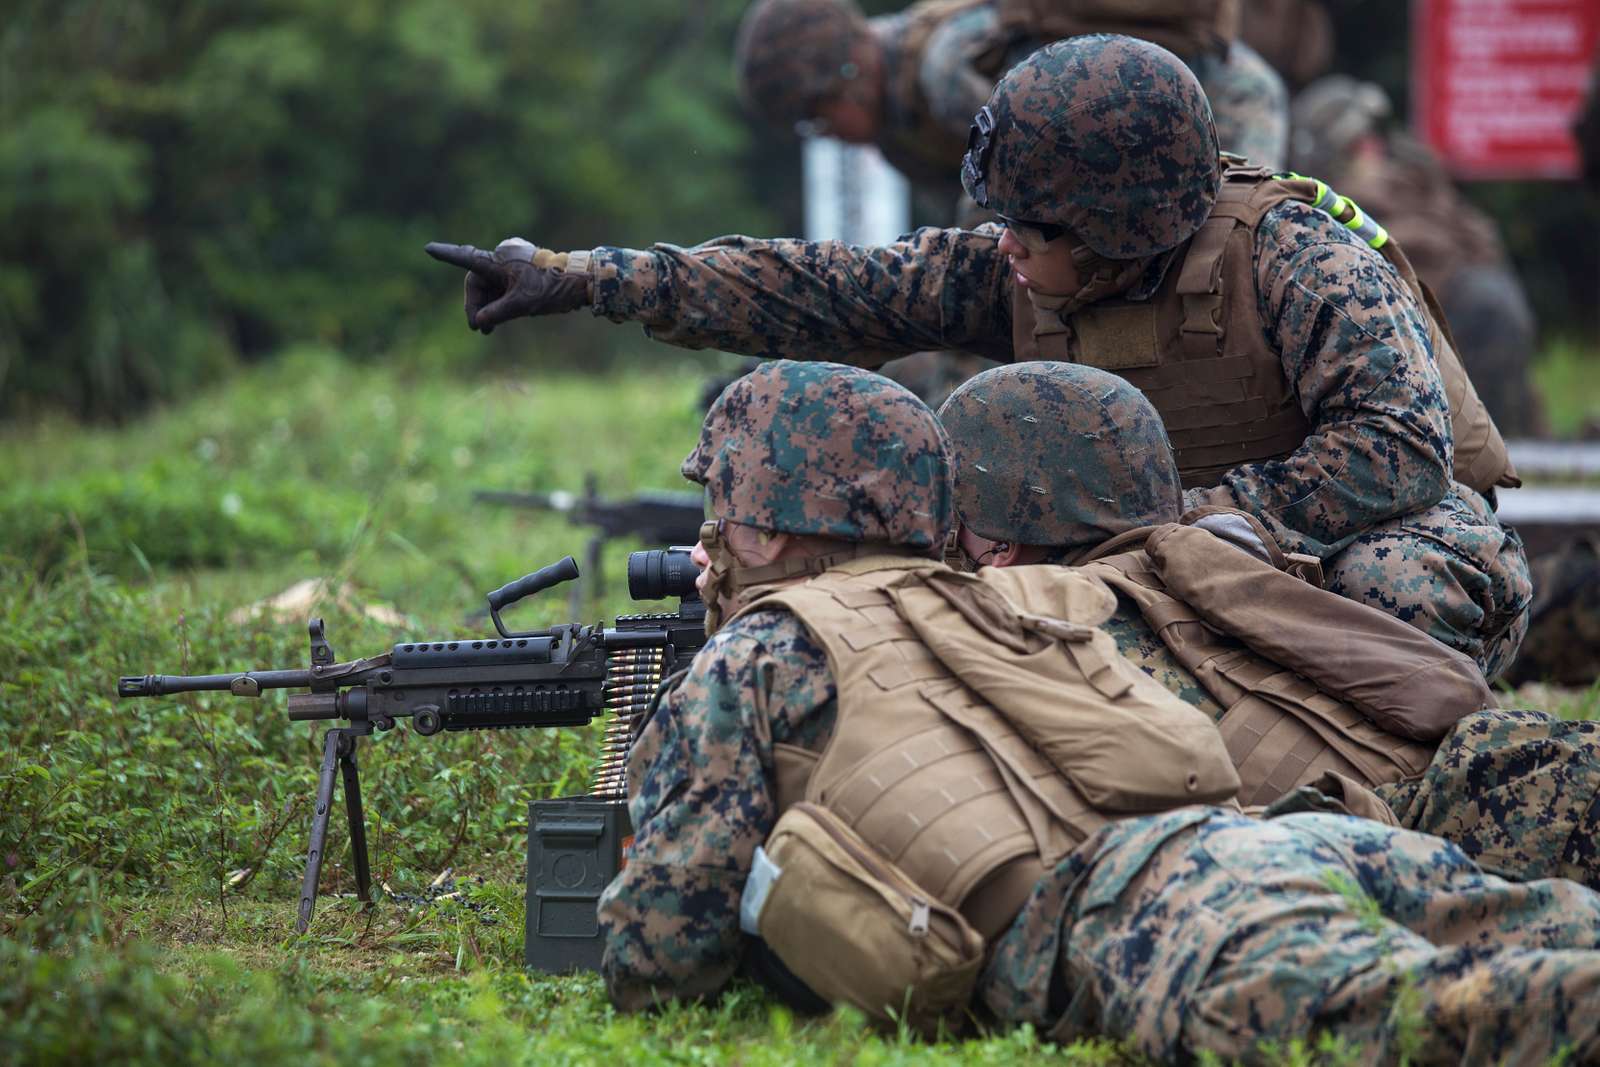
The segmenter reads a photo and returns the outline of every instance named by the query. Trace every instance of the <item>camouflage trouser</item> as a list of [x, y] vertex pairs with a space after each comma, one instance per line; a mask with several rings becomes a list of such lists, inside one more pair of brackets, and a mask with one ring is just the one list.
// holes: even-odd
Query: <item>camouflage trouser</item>
[[979, 990], [986, 1006], [1004, 1021], [1033, 1023], [1056, 1041], [1096, 1034], [1124, 1041], [1158, 1062], [1184, 1061], [1204, 1051], [1249, 1063], [1270, 1060], [1263, 1045], [1328, 1032], [1361, 1063], [1536, 1063], [1570, 1046], [1577, 1062], [1593, 1062], [1600, 1044], [1600, 894], [1559, 878], [1517, 885], [1480, 871], [1457, 847], [1436, 838], [1338, 814], [1297, 814], [1263, 822], [1216, 809], [1184, 809], [1114, 824], [1093, 837], [1041, 881], [1016, 921], [998, 943]]
[[1422, 776], [1374, 789], [1393, 809], [1402, 826], [1442, 837], [1457, 845], [1484, 869], [1511, 879], [1569, 878], [1600, 890], [1600, 721], [1564, 721], [1537, 711], [1488, 710], [1465, 717], [1446, 737]]
[[1515, 657], [1528, 623], [1533, 588], [1521, 539], [1514, 529], [1501, 525], [1483, 496], [1458, 482], [1438, 505], [1374, 526], [1323, 564], [1327, 588], [1408, 622], [1448, 646], [1473, 658], [1492, 681]]

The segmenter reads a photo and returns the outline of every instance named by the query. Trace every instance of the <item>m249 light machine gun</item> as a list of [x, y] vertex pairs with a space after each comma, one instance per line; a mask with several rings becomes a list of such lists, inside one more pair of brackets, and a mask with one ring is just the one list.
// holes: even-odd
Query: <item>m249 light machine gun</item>
[[[537, 631], [511, 632], [502, 621], [500, 611], [530, 595], [579, 576], [571, 556], [489, 593], [487, 600], [498, 637], [405, 642], [371, 658], [338, 662], [319, 618], [310, 621], [310, 667], [302, 670], [260, 670], [201, 676], [125, 676], [118, 682], [119, 697], [153, 697], [193, 691], [224, 691], [255, 698], [265, 689], [307, 689], [288, 697], [288, 716], [292, 721], [345, 720], [325, 733], [317, 797], [298, 911], [297, 930], [304, 933], [311, 920], [320, 877], [336, 771], [341, 773], [359, 898], [369, 902], [371, 881], [356, 757], [357, 740], [410, 717], [414, 732], [427, 736], [443, 731], [580, 726], [606, 712], [612, 713], [586, 803], [607, 805], [613, 849], [627, 832], [622, 765], [633, 733], [650, 707], [664, 677], [687, 664], [705, 641], [703, 604], [698, 598], [687, 547], [632, 552], [628, 561], [629, 593], [636, 601], [680, 597], [677, 613], [620, 616], [612, 626], [568, 623]], [[617, 856], [600, 856], [600, 871], [550, 890], [570, 900], [590, 896], [589, 925], [593, 926], [592, 898], [616, 870]], [[535, 889], [544, 889], [530, 866], [529, 957], [535, 963]], [[555, 952], [553, 969], [583, 965], [590, 952], [582, 948], [577, 954]], [[530, 818], [530, 855], [534, 852], [537, 811]], [[593, 937], [592, 933], [555, 933], [554, 937]], [[535, 801], [539, 805], [578, 803], [569, 801]]]

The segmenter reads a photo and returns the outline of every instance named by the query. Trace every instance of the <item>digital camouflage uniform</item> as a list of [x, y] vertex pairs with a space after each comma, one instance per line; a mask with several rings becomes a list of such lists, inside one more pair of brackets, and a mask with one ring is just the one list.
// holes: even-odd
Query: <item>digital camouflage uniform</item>
[[[1040, 36], [1002, 32], [993, 3], [928, 0], [892, 14], [865, 19], [854, 4], [830, 0], [771, 0], [751, 6], [741, 27], [736, 68], [745, 99], [752, 109], [779, 125], [809, 119], [816, 101], [840, 89], [840, 69], [850, 62], [850, 41], [869, 34], [878, 44], [884, 68], [877, 148], [915, 186], [919, 217], [970, 227], [992, 219], [960, 194], [959, 163], [975, 113], [988, 101], [998, 75], [1048, 41]], [[1225, 56], [1199, 55], [1189, 60], [1212, 103], [1222, 148], [1276, 169], [1287, 160], [1288, 92], [1272, 68], [1240, 41]], [[928, 351], [890, 361], [879, 368], [935, 406], [959, 383], [990, 364], [972, 353]]]
[[[1312, 428], [1301, 446], [1282, 459], [1236, 466], [1214, 488], [1192, 490], [1189, 503], [1235, 506], [1258, 516], [1285, 549], [1321, 557], [1333, 588], [1394, 613], [1475, 658], [1492, 677], [1519, 643], [1531, 594], [1519, 537], [1495, 523], [1485, 500], [1453, 479], [1450, 419], [1422, 312], [1391, 266], [1326, 213], [1290, 200], [1273, 209], [1258, 228], [1252, 255], [1262, 330], [1275, 349]], [[688, 347], [711, 347], [758, 356], [839, 360], [869, 366], [915, 350], [960, 349], [1005, 362], [1013, 358], [1013, 283], [994, 226], [972, 231], [923, 229], [886, 248], [730, 236], [687, 249], [663, 244], [647, 250], [600, 247], [587, 260], [595, 313], [617, 322], [639, 322], [654, 339]], [[1149, 298], [1170, 265], [1163, 252], [1193, 233], [1209, 212], [1210, 196], [1176, 189], [1215, 188], [1215, 163], [1192, 157], [1167, 180], [1163, 162], [1139, 157], [1152, 173], [1138, 176], [1139, 202], [1094, 215], [1096, 197], [1122, 193], [1081, 180], [1061, 220], [1106, 219], [1107, 234], [1094, 251], [1117, 260], [1147, 255], [1151, 264], [1124, 297]], [[1035, 54], [1028, 63], [1040, 77], [1069, 77], [1073, 55], [1127, 38], [1078, 38]], [[1128, 135], [1157, 140], [1194, 134], [1152, 127]]]
[[1295, 96], [1291, 166], [1299, 172], [1318, 176], [1380, 221], [1403, 248], [1421, 280], [1434, 291], [1448, 319], [1457, 348], [1501, 431], [1512, 437], [1538, 436], [1543, 424], [1529, 369], [1536, 348], [1536, 324], [1523, 288], [1509, 261], [1496, 222], [1465, 198], [1431, 149], [1402, 130], [1388, 128], [1392, 105], [1381, 87], [1343, 75], [1329, 75]]
[[[1107, 373], [1078, 365], [1041, 361], [998, 368], [968, 381], [941, 408], [940, 417], [950, 435], [957, 516], [963, 524], [988, 540], [1052, 547], [1054, 560], [1070, 563], [1094, 555], [1101, 544], [1130, 531], [1179, 520], [1177, 474], [1158, 414], [1137, 390]], [[1416, 778], [1374, 788], [1403, 827], [1446, 838], [1491, 872], [1517, 880], [1563, 877], [1600, 889], [1600, 722], [1563, 722], [1541, 712], [1489, 710], [1468, 714], [1444, 737], [1425, 772]], [[1106, 625], [1121, 653], [1174, 694], [1220, 721], [1226, 710], [1173, 654], [1136, 606], [1120, 593], [1118, 611]]]
[[1507, 683], [1546, 682], [1567, 686], [1590, 687], [1600, 676], [1600, 536], [1591, 533], [1532, 559], [1530, 563], [1535, 590], [1527, 640], [1506, 676]]
[[1040, 883], [1009, 931], [999, 941], [980, 985], [981, 1002], [999, 1019], [1030, 1023], [1053, 1041], [1098, 1034], [1121, 1038], [1155, 1062], [1185, 1062], [1205, 1050], [1230, 1062], [1275, 1063], [1289, 1041], [1327, 1031], [1360, 1064], [1542, 1063], [1566, 1049], [1573, 1063], [1590, 1063], [1600, 1050], [1600, 951], [1600, 896], [1565, 879], [1514, 884], [1484, 873], [1454, 846], [1439, 839], [1346, 816], [1298, 813], [1263, 822], [1211, 808], [1189, 808], [1113, 824], [1074, 852]]
[[[1526, 1056], [1570, 1045], [1587, 1056], [1600, 1018], [1580, 1009], [1600, 978], [1600, 953], [1590, 951], [1600, 935], [1600, 898], [1569, 882], [1513, 887], [1480, 873], [1459, 851], [1440, 841], [1339, 816], [1297, 815], [1263, 823], [1215, 808], [1191, 808], [1125, 820], [1090, 838], [1039, 883], [1011, 927], [999, 936], [976, 997], [1000, 1022], [1033, 1022], [1055, 1037], [1101, 1033], [1162, 1057], [1206, 1051], [1252, 1059], [1261, 1040], [1293, 1038], [1323, 1028], [1367, 1055], [1418, 1047], [1429, 1055]], [[605, 980], [618, 1006], [635, 1010], [669, 999], [714, 995], [742, 963], [750, 944], [739, 929], [739, 903], [754, 851], [776, 823], [777, 745], [821, 751], [832, 733], [838, 702], [826, 656], [792, 615], [753, 610], [719, 629], [658, 707], [630, 752], [627, 780], [636, 835], [630, 861], [601, 898]], [[880, 423], [855, 417], [822, 378], [826, 365], [799, 374], [778, 363], [768, 376], [791, 375], [792, 390], [731, 387], [708, 418], [735, 427], [728, 449], [707, 434], [685, 467], [705, 480], [714, 512], [763, 517], [781, 528], [798, 507], [805, 530], [858, 528], [905, 538], [950, 515], [929, 478], [914, 477], [906, 494], [856, 478], [851, 491], [818, 493], [819, 513], [797, 503], [807, 491], [771, 492], [790, 470], [818, 480], [844, 476], [829, 458], [850, 454], [894, 469], [901, 457], [883, 449], [899, 429], [892, 411]], [[759, 438], [738, 428], [778, 416], [779, 430]]]
[[[599, 914], [607, 945], [602, 966], [613, 1000], [625, 1007], [644, 1007], [658, 997], [697, 995], [717, 991], [737, 967], [744, 947], [738, 924], [739, 899], [755, 847], [765, 840], [776, 818], [774, 743], [820, 751], [833, 730], [837, 697], [824, 651], [791, 614], [753, 610], [720, 627], [723, 612], [716, 586], [707, 586], [709, 642], [662, 700], [629, 751], [628, 791], [635, 838], [628, 864], [602, 897]], [[951, 515], [947, 444], [933, 414], [906, 390], [877, 375], [829, 364], [768, 363], [730, 384], [709, 411], [699, 444], [684, 462], [684, 475], [705, 487], [712, 515], [760, 529], [851, 542], [868, 542], [925, 556], [940, 551]], [[722, 574], [737, 592], [741, 571]]]

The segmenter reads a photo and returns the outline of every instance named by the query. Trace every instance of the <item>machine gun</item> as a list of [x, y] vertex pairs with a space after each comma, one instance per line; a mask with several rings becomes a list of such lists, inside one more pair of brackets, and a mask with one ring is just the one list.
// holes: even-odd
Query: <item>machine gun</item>
[[[590, 527], [595, 531], [585, 548], [584, 570], [593, 582], [595, 595], [603, 595], [603, 574], [600, 564], [602, 550], [609, 540], [633, 535], [651, 544], [694, 544], [704, 517], [702, 496], [697, 492], [646, 490], [627, 498], [611, 500], [599, 496], [596, 480], [592, 474], [586, 477], [582, 496], [567, 492], [521, 492], [479, 489], [473, 493], [476, 502], [562, 513], [572, 524]], [[581, 589], [573, 587], [568, 612], [575, 617], [581, 613]]]
[[500, 611], [533, 594], [579, 576], [571, 556], [488, 593], [489, 612], [499, 636], [401, 643], [374, 657], [338, 663], [320, 618], [310, 620], [310, 667], [303, 670], [259, 670], [202, 676], [132, 675], [119, 679], [118, 697], [151, 697], [198, 691], [225, 691], [241, 697], [258, 697], [265, 689], [307, 689], [288, 698], [288, 717], [293, 721], [345, 720], [325, 732], [316, 804], [295, 929], [303, 934], [310, 924], [319, 883], [336, 769], [342, 776], [359, 899], [370, 902], [370, 875], [356, 754], [358, 740], [410, 717], [413, 731], [428, 736], [444, 731], [585, 725], [605, 711], [611, 714], [587, 800], [609, 802], [622, 820], [623, 769], [627, 748], [667, 675], [687, 664], [704, 643], [704, 605], [698, 598], [688, 548], [675, 547], [630, 553], [628, 563], [629, 593], [636, 601], [680, 597], [677, 613], [620, 616], [613, 626], [562, 624], [541, 631], [509, 632]]

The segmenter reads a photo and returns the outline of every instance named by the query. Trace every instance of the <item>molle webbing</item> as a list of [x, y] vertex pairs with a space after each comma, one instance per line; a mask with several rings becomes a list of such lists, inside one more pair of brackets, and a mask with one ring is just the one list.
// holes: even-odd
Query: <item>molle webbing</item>
[[[996, 933], [1014, 916], [1034, 881], [1046, 868], [1106, 822], [1082, 795], [989, 706], [981, 702], [933, 656], [898, 612], [885, 588], [911, 570], [939, 565], [924, 560], [882, 557], [854, 560], [819, 577], [763, 596], [743, 610], [783, 607], [795, 614], [826, 650], [839, 697], [838, 720], [827, 748], [811, 767], [803, 797], [833, 811], [929, 892], [960, 910], [987, 936]], [[783, 792], [793, 798], [798, 787], [792, 771]]]
[[1519, 484], [1503, 441], [1460, 361], [1437, 303], [1417, 278], [1401, 248], [1347, 199], [1328, 195], [1327, 187], [1308, 179], [1273, 178], [1264, 168], [1225, 167], [1217, 204], [1150, 301], [1106, 300], [1082, 309], [1068, 318], [1069, 331], [1037, 331], [1034, 310], [1019, 287], [1013, 286], [1013, 346], [1016, 359], [1052, 359], [1084, 363], [1115, 372], [1143, 391], [1163, 416], [1185, 488], [1214, 485], [1233, 466], [1285, 458], [1302, 444], [1313, 428], [1260, 324], [1254, 264], [1255, 231], [1264, 215], [1287, 199], [1320, 202], [1341, 212], [1335, 218], [1361, 236], [1394, 266], [1426, 314], [1431, 343], [1451, 412], [1455, 478], [1479, 491]]
[[1238, 797], [1243, 805], [1269, 803], [1298, 786], [1309, 784], [1326, 771], [1336, 771], [1369, 787], [1423, 772], [1432, 755], [1432, 747], [1384, 733], [1354, 708], [1320, 691], [1309, 681], [1258, 656], [1236, 640], [1204, 624], [1196, 610], [1170, 594], [1142, 548], [1089, 562], [1082, 569], [1101, 579], [1134, 602], [1149, 625], [1177, 659], [1225, 710], [1217, 724], [1243, 784]]

